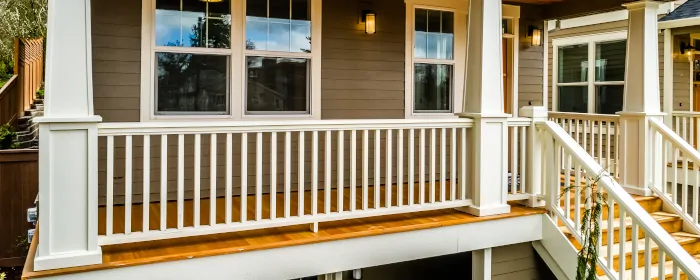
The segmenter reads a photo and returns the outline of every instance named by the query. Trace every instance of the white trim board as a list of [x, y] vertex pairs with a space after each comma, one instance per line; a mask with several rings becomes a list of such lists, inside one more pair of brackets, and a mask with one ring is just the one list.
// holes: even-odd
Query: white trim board
[[[587, 26], [619, 21], [626, 20], [628, 19], [628, 14], [627, 10], [617, 10], [619, 11], [614, 11], [603, 13], [589, 15], [566, 19], [558, 20], [560, 23], [560, 29], [566, 29]], [[658, 15], [668, 14], [676, 8], [676, 4], [672, 2], [668, 2], [660, 5], [657, 11]], [[547, 27], [550, 32], [556, 28], [556, 19], [547, 21]], [[659, 24], [659, 29], [663, 29], [661, 21]]]
[[46, 278], [53, 280], [73, 279], [75, 280], [90, 279], [115, 280], [120, 279], [213, 279], [291, 279], [419, 259], [495, 247], [534, 241], [542, 239], [542, 221], [544, 214], [518, 217], [399, 233], [327, 242], [201, 258], [103, 270]]

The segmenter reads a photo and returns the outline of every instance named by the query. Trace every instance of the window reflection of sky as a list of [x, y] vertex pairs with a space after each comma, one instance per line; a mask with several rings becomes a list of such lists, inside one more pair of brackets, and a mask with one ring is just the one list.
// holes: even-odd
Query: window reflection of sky
[[295, 52], [302, 52], [310, 50], [310, 22], [302, 20], [293, 20], [247, 16], [246, 27], [247, 48], [257, 50], [272, 51]]
[[[155, 44], [158, 46], [177, 46], [192, 47], [191, 37], [196, 35], [194, 32], [194, 28], [198, 28], [198, 20], [205, 17], [205, 13], [201, 12], [194, 12], [170, 10], [156, 10]], [[221, 20], [228, 23], [225, 25], [230, 25], [230, 15], [223, 15], [219, 18], [209, 18], [210, 22]], [[207, 30], [202, 26], [199, 32], [200, 34], [204, 34]], [[211, 33], [209, 37], [211, 38]]]

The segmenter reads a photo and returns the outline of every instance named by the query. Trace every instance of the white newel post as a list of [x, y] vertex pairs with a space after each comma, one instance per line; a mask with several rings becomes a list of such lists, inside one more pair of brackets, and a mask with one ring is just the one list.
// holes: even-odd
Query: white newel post
[[469, 174], [470, 185], [472, 189], [473, 206], [463, 209], [459, 209], [478, 216], [496, 215], [510, 212], [510, 207], [507, 203], [507, 170], [508, 148], [507, 120], [510, 115], [504, 113], [503, 79], [502, 74], [502, 0], [471, 0], [469, 6], [469, 15], [466, 82], [463, 109], [459, 116], [474, 119], [474, 127], [471, 132]]
[[536, 106], [525, 106], [520, 109], [520, 116], [523, 117], [531, 118], [532, 123], [528, 129], [526, 142], [527, 146], [526, 159], [527, 157], [527, 169], [526, 167], [527, 181], [523, 183], [527, 187], [526, 191], [531, 196], [526, 203], [530, 207], [540, 207], [545, 206], [545, 201], [540, 199], [540, 194], [544, 194], [542, 188], [544, 186], [543, 169], [543, 156], [545, 140], [542, 133], [538, 132], [536, 125], [538, 123], [545, 123], [548, 119], [548, 112], [546, 107]]
[[661, 119], [663, 115], [661, 112], [660, 103], [657, 14], [658, 2], [644, 0], [630, 3], [623, 5], [629, 10], [626, 66], [623, 111], [619, 112], [622, 131], [618, 134], [620, 138], [620, 183], [629, 193], [648, 196], [652, 194], [648, 187], [651, 182], [652, 172], [659, 172], [652, 167], [652, 153], [660, 153], [660, 147], [653, 147], [648, 122], [651, 118]]
[[101, 249], [97, 244], [97, 123], [101, 121], [101, 117], [93, 115], [92, 94], [90, 15], [90, 0], [49, 0], [46, 69], [46, 96], [44, 117], [37, 119], [40, 129], [39, 172], [39, 242], [34, 265], [35, 270], [43, 270], [102, 263]]

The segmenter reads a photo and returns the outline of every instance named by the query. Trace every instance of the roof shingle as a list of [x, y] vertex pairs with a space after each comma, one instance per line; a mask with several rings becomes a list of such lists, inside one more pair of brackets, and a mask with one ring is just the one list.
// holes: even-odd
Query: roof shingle
[[688, 18], [700, 17], [700, 0], [688, 0], [673, 11], [660, 19], [659, 21], [666, 21], [683, 19]]

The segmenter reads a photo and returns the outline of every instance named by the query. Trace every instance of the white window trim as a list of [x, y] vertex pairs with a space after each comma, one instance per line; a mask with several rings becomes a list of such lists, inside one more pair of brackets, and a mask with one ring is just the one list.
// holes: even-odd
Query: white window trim
[[[405, 111], [405, 118], [433, 118], [437, 117], [456, 118], [455, 113], [462, 112], [465, 72], [467, 24], [467, 11], [468, 7], [465, 2], [455, 1], [432, 1], [406, 0], [406, 20], [405, 24], [406, 28], [405, 51]], [[453, 60], [424, 59], [414, 58], [415, 9], [423, 9], [453, 12], [454, 16], [453, 22], [454, 26], [453, 53]], [[427, 62], [438, 64], [453, 65], [452, 92], [452, 112], [426, 113], [414, 112], [414, 63]]]
[[595, 57], [595, 45], [598, 43], [623, 40], [627, 40], [627, 30], [609, 32], [590, 35], [566, 37], [552, 39], [552, 111], [559, 111], [558, 97], [558, 86], [587, 86], [587, 92], [588, 104], [587, 113], [591, 114], [595, 113], [595, 85], [624, 85], [624, 81], [600, 82], [595, 82], [595, 67], [588, 67], [588, 81], [584, 82], [562, 83], [558, 83], [558, 47], [587, 44], [588, 46], [588, 61], [596, 61]]
[[256, 55], [261, 55], [279, 57], [304, 57], [310, 59], [309, 114], [290, 114], [292, 113], [246, 115], [244, 105], [246, 101], [245, 58], [246, 54], [245, 45], [245, 0], [231, 0], [231, 49], [208, 49], [188, 48], [187, 53], [213, 53], [230, 55], [229, 82], [229, 113], [221, 115], [188, 115], [184, 114], [170, 115], [155, 115], [155, 51], [160, 50], [168, 50], [177, 52], [178, 47], [155, 47], [155, 0], [142, 0], [142, 20], [140, 102], [140, 122], [157, 121], [216, 121], [249, 120], [312, 119], [316, 120], [321, 119], [321, 61], [322, 23], [322, 0], [309, 0], [311, 4], [311, 54], [291, 54], [283, 52], [255, 52]]

